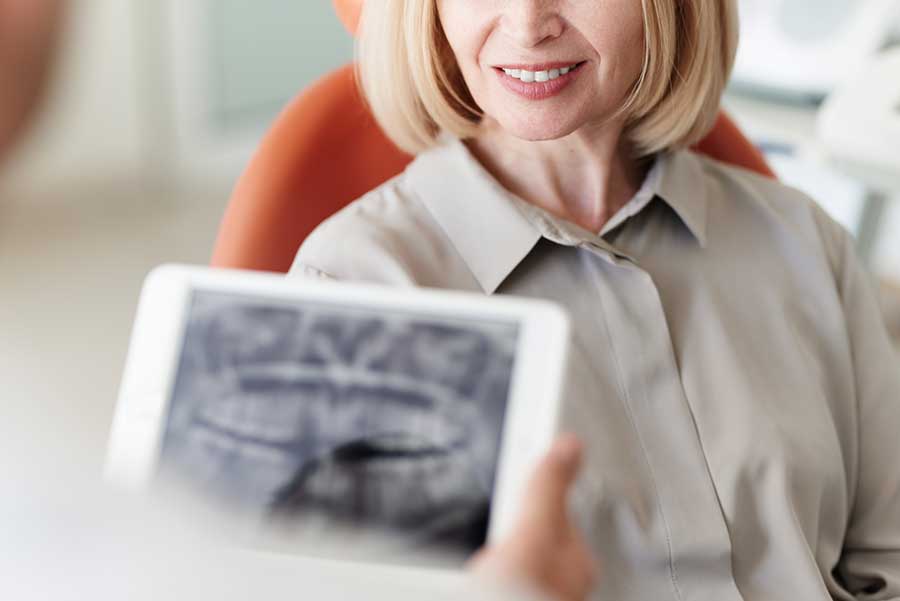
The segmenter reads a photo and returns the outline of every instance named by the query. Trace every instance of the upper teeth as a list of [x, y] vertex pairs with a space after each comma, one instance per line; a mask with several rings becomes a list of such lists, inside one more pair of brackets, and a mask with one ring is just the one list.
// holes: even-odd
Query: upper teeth
[[566, 74], [577, 66], [577, 64], [558, 69], [554, 69], [541, 71], [531, 71], [519, 69], [503, 69], [506, 74], [521, 81], [526, 83], [543, 82], [556, 79], [561, 75]]

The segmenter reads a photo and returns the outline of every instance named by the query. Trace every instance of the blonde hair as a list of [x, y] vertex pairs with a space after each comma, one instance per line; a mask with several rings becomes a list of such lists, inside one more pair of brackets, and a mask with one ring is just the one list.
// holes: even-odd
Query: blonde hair
[[[618, 114], [626, 118], [624, 134], [642, 157], [662, 150], [688, 147], [700, 141], [713, 126], [734, 61], [738, 38], [738, 21], [735, 0], [642, 0], [645, 44], [642, 70]], [[364, 4], [357, 48], [357, 76], [367, 102], [382, 129], [403, 150], [415, 154], [434, 145], [442, 130], [461, 138], [475, 137], [482, 115], [467, 88], [440, 23], [435, 0], [370, 0]]]

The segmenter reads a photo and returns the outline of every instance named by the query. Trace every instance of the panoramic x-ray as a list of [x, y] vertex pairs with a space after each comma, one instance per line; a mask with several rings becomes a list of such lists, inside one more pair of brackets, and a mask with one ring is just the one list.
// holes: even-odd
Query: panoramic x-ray
[[160, 475], [302, 537], [332, 529], [367, 530], [399, 537], [409, 549], [434, 548], [473, 551], [484, 543], [518, 332], [516, 323], [450, 320], [440, 317], [315, 304], [274, 304], [220, 293], [196, 292], [193, 297], [161, 451]]

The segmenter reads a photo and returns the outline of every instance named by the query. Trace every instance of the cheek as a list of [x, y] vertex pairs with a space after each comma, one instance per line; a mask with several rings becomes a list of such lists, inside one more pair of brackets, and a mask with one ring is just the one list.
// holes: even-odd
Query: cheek
[[489, 29], [489, 20], [478, 9], [457, 0], [442, 0], [438, 5], [440, 21], [444, 34], [468, 88], [476, 99], [485, 84], [483, 71], [480, 58], [484, 49]]
[[605, 18], [588, 34], [594, 48], [600, 58], [600, 70], [598, 75], [606, 88], [620, 91], [629, 89], [640, 75], [645, 55], [645, 41], [642, 12], [629, 11], [613, 19]]
[[438, 0], [438, 13], [440, 24], [449, 43], [461, 67], [465, 65], [475, 68], [479, 68], [479, 59], [484, 48], [492, 27], [497, 17], [495, 9], [489, 6], [489, 2], [473, 2], [457, 0]]
[[438, 4], [438, 14], [440, 25], [449, 44], [460, 65], [471, 62], [477, 54], [475, 54], [477, 38], [471, 12], [464, 3], [457, 0], [440, 0]]

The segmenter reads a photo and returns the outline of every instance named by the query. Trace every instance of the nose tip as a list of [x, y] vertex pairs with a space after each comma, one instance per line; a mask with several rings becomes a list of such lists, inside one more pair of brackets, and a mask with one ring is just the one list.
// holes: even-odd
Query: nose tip
[[546, 40], [558, 38], [563, 32], [565, 26], [564, 21], [552, 5], [556, 3], [545, 0], [526, 0], [518, 2], [503, 15], [502, 22], [508, 36], [518, 44], [524, 47], [536, 47]]

